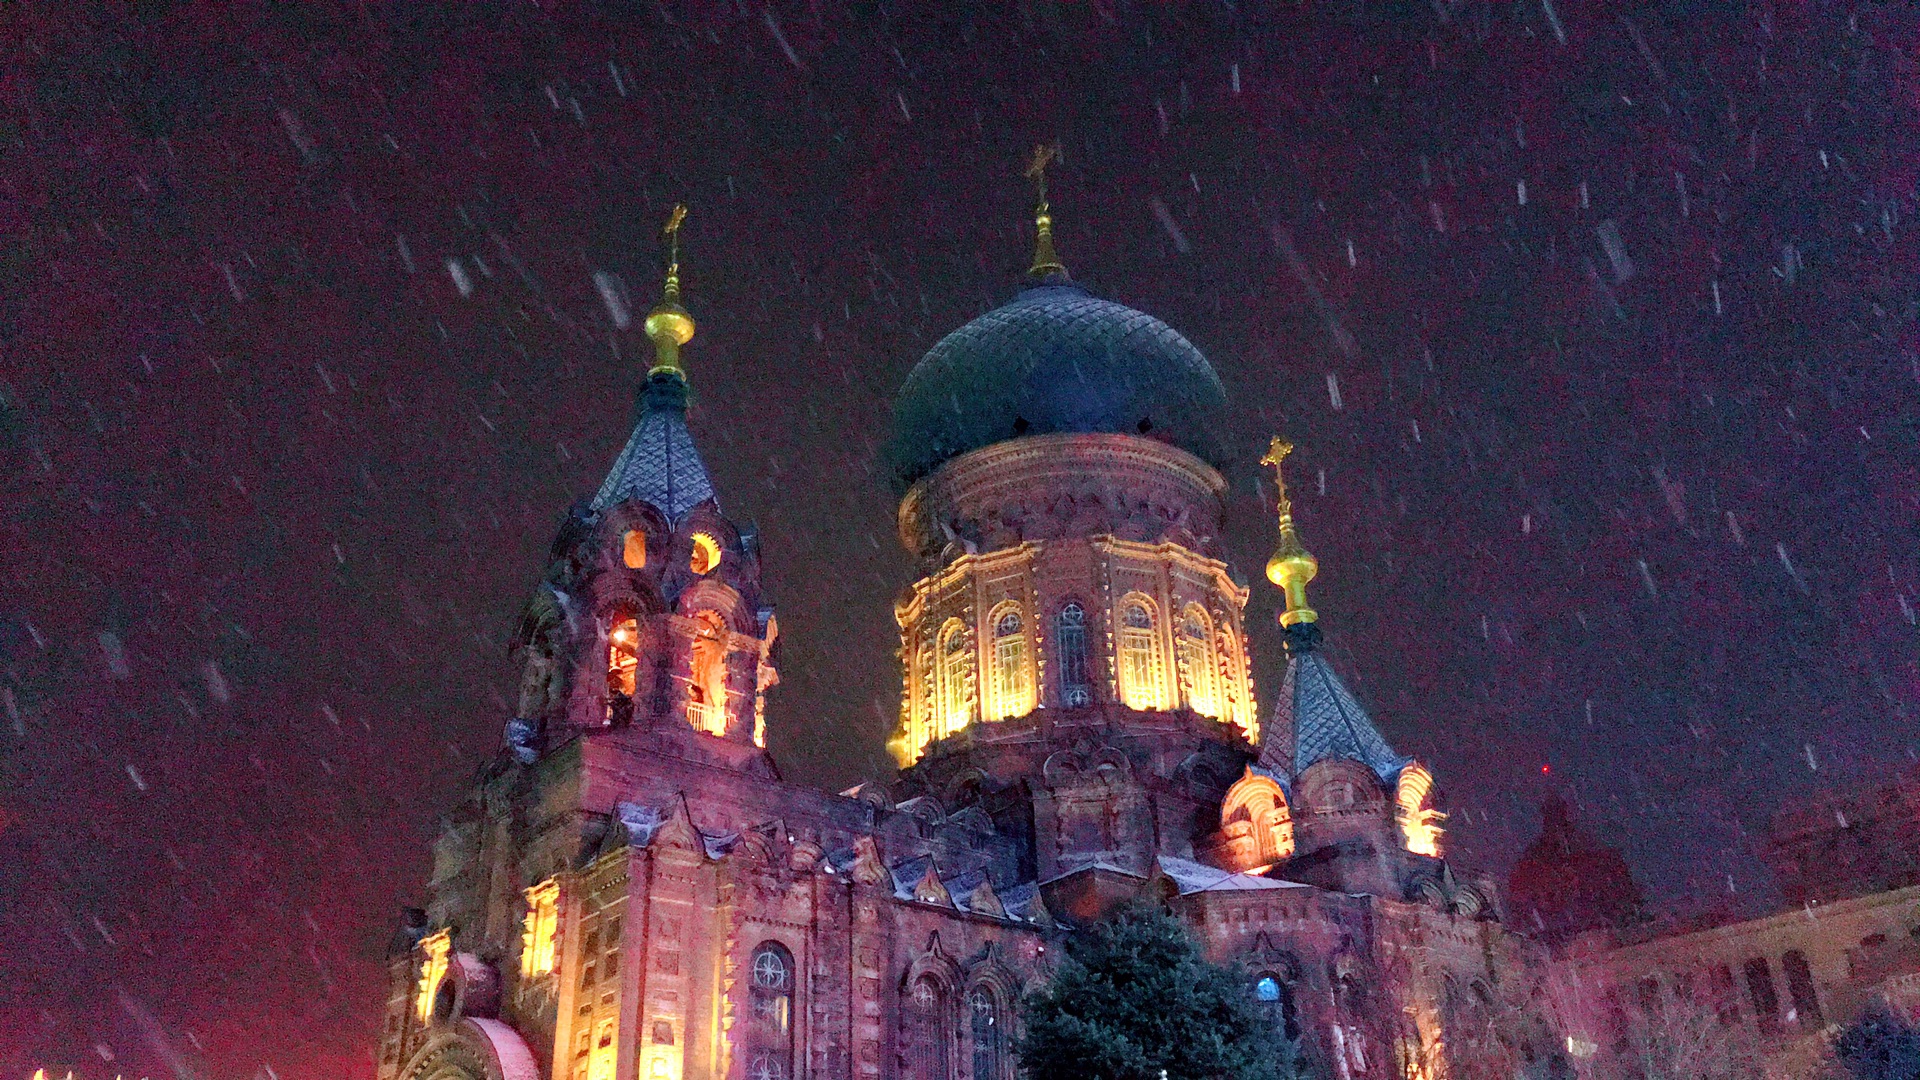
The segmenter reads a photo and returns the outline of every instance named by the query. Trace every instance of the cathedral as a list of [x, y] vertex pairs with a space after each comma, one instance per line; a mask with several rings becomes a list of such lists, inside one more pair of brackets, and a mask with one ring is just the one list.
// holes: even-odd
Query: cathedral
[[1212, 959], [1240, 966], [1249, 997], [1327, 1079], [1513, 1076], [1521, 1064], [1568, 1076], [1553, 1039], [1516, 1022], [1526, 943], [1503, 930], [1495, 887], [1449, 862], [1431, 773], [1390, 746], [1328, 658], [1307, 589], [1318, 568], [1293, 524], [1281, 466], [1291, 446], [1276, 438], [1262, 460], [1276, 471], [1278, 544], [1265, 573], [1284, 596], [1285, 675], [1276, 701], [1256, 701], [1243, 613], [1250, 593], [1219, 539], [1226, 484], [1228, 395], [1206, 357], [1173, 327], [1076, 285], [1054, 250], [1041, 161], [1035, 259], [1016, 294], [935, 343], [901, 387], [884, 459], [899, 494], [898, 537], [918, 566], [895, 600], [902, 668], [895, 779], [835, 794], [787, 781], [765, 748], [765, 703], [777, 685], [777, 619], [760, 577], [761, 536], [726, 517], [687, 414], [695, 320], [681, 302], [675, 211], [663, 298], [643, 324], [654, 348], [631, 434], [597, 492], [567, 516], [514, 636], [521, 690], [501, 748], [437, 839], [425, 909], [409, 909], [391, 953], [378, 1080], [1014, 1080], [1019, 1007], [1067, 936], [1126, 902], [1162, 903], [1186, 922]]

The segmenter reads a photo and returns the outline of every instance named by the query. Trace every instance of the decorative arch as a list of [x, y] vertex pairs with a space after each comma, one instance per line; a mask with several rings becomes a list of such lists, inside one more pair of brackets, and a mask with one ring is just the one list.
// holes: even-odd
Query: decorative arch
[[1336, 815], [1384, 813], [1384, 794], [1379, 780], [1368, 767], [1358, 762], [1342, 758], [1327, 758], [1313, 764], [1300, 774], [1294, 785], [1295, 804], [1303, 813], [1319, 815]]
[[957, 991], [962, 984], [960, 970], [951, 958], [945, 955], [936, 933], [929, 939], [929, 951], [911, 964], [902, 978], [899, 1041], [902, 1080], [955, 1080]]
[[1012, 1012], [1006, 995], [991, 981], [980, 980], [973, 983], [968, 990], [965, 1003], [971, 1080], [1012, 1080], [1012, 1061], [1010, 1027]]
[[1404, 767], [1398, 777], [1395, 794], [1396, 816], [1405, 849], [1416, 854], [1437, 857], [1442, 855], [1443, 822], [1446, 815], [1432, 807], [1434, 781], [1429, 771], [1415, 761]]
[[987, 627], [991, 642], [990, 661], [991, 666], [990, 691], [984, 717], [991, 720], [1009, 719], [1025, 715], [1034, 709], [1032, 667], [1028, 646], [1029, 632], [1024, 612], [1019, 602], [1008, 600], [994, 607], [989, 616]]
[[1143, 593], [1131, 592], [1122, 598], [1115, 612], [1120, 692], [1123, 701], [1128, 707], [1144, 711], [1165, 708], [1166, 664], [1161, 642], [1158, 608], [1154, 601]]
[[790, 1080], [794, 1075], [794, 1005], [799, 972], [791, 951], [779, 941], [767, 941], [756, 947], [750, 957], [746, 974], [749, 990], [749, 1010], [746, 1018], [742, 1052], [748, 1080]]
[[603, 623], [606, 652], [606, 722], [611, 723], [623, 721], [630, 717], [638, 680], [639, 658], [642, 642], [642, 626], [637, 605], [622, 601], [611, 604]]
[[1290, 1040], [1298, 1039], [1300, 1031], [1293, 976], [1276, 967], [1257, 970], [1252, 980], [1252, 995], [1256, 1006], [1271, 1026]]
[[973, 718], [974, 707], [973, 680], [974, 657], [966, 627], [958, 618], [951, 618], [943, 625], [937, 639], [935, 662], [938, 668], [938, 712], [930, 732], [930, 739], [942, 738], [966, 726]]
[[1001, 962], [999, 946], [989, 941], [983, 958], [970, 966], [962, 1012], [967, 1032], [966, 1056], [971, 1064], [970, 1080], [1015, 1080], [1015, 1057], [1013, 1050], [1014, 1028], [1017, 1005], [1023, 995], [1019, 978]]
[[1201, 605], [1189, 602], [1182, 610], [1176, 636], [1180, 674], [1187, 706], [1200, 715], [1220, 720], [1224, 716], [1214, 646], [1213, 620]]
[[1246, 680], [1246, 670], [1238, 637], [1234, 629], [1235, 620], [1223, 610], [1215, 613], [1216, 639], [1215, 658], [1220, 680], [1222, 707], [1221, 718], [1238, 726], [1250, 742], [1258, 740], [1259, 722]]
[[436, 1033], [413, 1055], [399, 1073], [400, 1080], [540, 1080], [539, 1067], [527, 1044], [511, 1026], [499, 1020], [486, 1018], [466, 1018]]
[[1058, 673], [1058, 692], [1060, 705], [1065, 708], [1076, 708], [1090, 705], [1092, 701], [1092, 688], [1089, 664], [1085, 608], [1078, 600], [1069, 600], [1055, 613], [1053, 629], [1056, 669]]
[[721, 614], [730, 629], [739, 633], [757, 636], [759, 628], [756, 615], [748, 606], [738, 590], [722, 581], [709, 577], [693, 582], [679, 595], [674, 610], [683, 615], [689, 615], [697, 611], [706, 610]]
[[1273, 863], [1292, 856], [1294, 848], [1293, 823], [1285, 792], [1273, 778], [1249, 770], [1229, 789], [1222, 803], [1221, 826], [1242, 869]]

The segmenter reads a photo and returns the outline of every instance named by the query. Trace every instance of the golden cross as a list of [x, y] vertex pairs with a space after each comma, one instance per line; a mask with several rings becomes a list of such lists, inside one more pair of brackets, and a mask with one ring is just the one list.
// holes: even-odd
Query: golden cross
[[1057, 144], [1041, 144], [1036, 146], [1024, 175], [1035, 182], [1039, 200], [1043, 206], [1046, 202], [1046, 171], [1050, 164], [1059, 159], [1059, 149]]
[[670, 249], [670, 261], [677, 264], [678, 244], [678, 232], [687, 214], [687, 207], [683, 204], [676, 204], [673, 209], [663, 229], [663, 238], [668, 242]]
[[1279, 513], [1284, 517], [1290, 517], [1290, 501], [1286, 492], [1282, 466], [1285, 458], [1293, 451], [1295, 445], [1276, 435], [1272, 437], [1267, 454], [1261, 459], [1261, 463], [1272, 466], [1275, 472], [1277, 496], [1276, 500]]

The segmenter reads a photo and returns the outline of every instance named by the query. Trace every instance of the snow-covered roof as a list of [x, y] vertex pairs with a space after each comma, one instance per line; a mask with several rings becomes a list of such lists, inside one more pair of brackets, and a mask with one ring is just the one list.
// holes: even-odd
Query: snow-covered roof
[[1312, 888], [1308, 885], [1242, 873], [1230, 872], [1189, 860], [1163, 855], [1156, 860], [1160, 872], [1175, 883], [1181, 896], [1204, 892], [1274, 890]]

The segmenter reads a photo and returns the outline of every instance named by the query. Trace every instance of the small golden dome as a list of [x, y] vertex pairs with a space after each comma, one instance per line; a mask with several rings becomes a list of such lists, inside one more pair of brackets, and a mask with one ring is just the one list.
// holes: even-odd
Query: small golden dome
[[1286, 606], [1280, 617], [1283, 626], [1317, 621], [1317, 612], [1307, 605], [1306, 586], [1317, 575], [1317, 561], [1301, 542], [1294, 527], [1282, 467], [1285, 458], [1295, 447], [1276, 435], [1261, 463], [1273, 466], [1275, 473], [1278, 538], [1276, 549], [1267, 564], [1267, 578], [1285, 592]]
[[1275, 550], [1267, 563], [1266, 571], [1268, 579], [1274, 584], [1284, 589], [1291, 582], [1297, 581], [1302, 584], [1312, 581], [1317, 573], [1318, 565], [1314, 556], [1303, 547], [1290, 524], [1283, 530]]
[[676, 345], [684, 345], [694, 337], [696, 328], [695, 322], [689, 313], [677, 303], [662, 303], [649, 313], [644, 324], [645, 331], [648, 337], [657, 341], [664, 336], [672, 339]]

